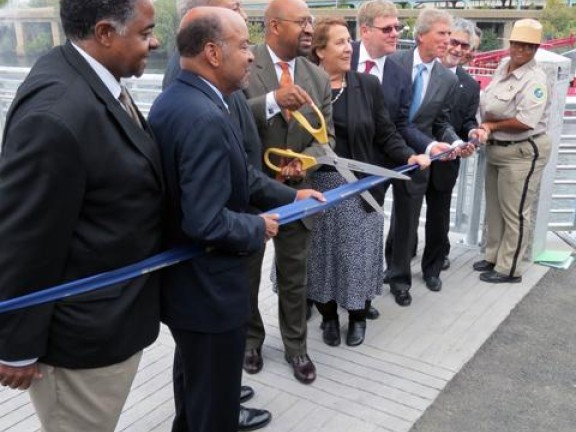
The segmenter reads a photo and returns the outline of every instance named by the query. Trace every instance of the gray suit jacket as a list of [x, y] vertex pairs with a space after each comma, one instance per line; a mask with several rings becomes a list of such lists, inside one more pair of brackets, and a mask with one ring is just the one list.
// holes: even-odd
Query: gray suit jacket
[[[295, 151], [316, 155], [324, 154], [312, 136], [293, 119], [287, 121], [280, 113], [266, 120], [266, 94], [277, 89], [279, 85], [274, 65], [265, 44], [260, 44], [253, 47], [255, 58], [249, 85], [244, 91], [256, 120], [264, 151], [271, 147], [287, 148]], [[332, 146], [334, 145], [334, 129], [332, 119], [331, 90], [328, 75], [317, 66], [303, 57], [296, 58], [294, 82], [305, 90], [314, 101], [323, 114], [327, 125], [329, 138]], [[303, 106], [300, 111], [308, 120], [313, 127], [319, 127], [320, 123], [314, 111], [308, 106]], [[305, 181], [296, 187], [301, 188], [309, 187], [309, 183]], [[268, 174], [272, 176], [271, 170], [265, 169]]]
[[[455, 75], [448, 70], [439, 62], [435, 62], [431, 72], [431, 75], [424, 99], [414, 117], [412, 123], [423, 132], [439, 141], [451, 143], [459, 138], [450, 123], [450, 111], [455, 93], [458, 84], [458, 80]], [[401, 65], [408, 73], [412, 74], [414, 49], [407, 51], [402, 51], [394, 53], [391, 57]]]
[[[450, 122], [450, 113], [453, 100], [458, 84], [458, 80], [455, 75], [448, 70], [439, 62], [435, 62], [431, 72], [429, 83], [423, 100], [413, 119], [412, 123], [421, 131], [427, 135], [439, 141], [451, 143], [459, 139]], [[404, 182], [408, 193], [425, 193], [429, 172], [429, 170], [415, 172], [412, 178], [412, 182]], [[412, 74], [414, 50], [396, 52], [391, 57], [409, 73]]]

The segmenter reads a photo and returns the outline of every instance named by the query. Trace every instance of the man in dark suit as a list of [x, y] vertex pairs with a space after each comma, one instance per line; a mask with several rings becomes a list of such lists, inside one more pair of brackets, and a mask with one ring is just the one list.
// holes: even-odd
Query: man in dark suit
[[248, 32], [244, 20], [237, 14], [225, 8], [199, 7], [189, 11], [183, 18], [177, 38], [182, 70], [175, 82], [158, 97], [150, 112], [150, 123], [158, 139], [167, 186], [167, 220], [166, 241], [169, 246], [190, 245], [206, 251], [203, 256], [168, 269], [164, 274], [161, 307], [162, 320], [169, 326], [176, 342], [175, 365], [181, 372], [174, 377], [176, 415], [172, 431], [188, 430], [202, 432], [237, 432], [239, 412], [238, 397], [240, 386], [245, 339], [245, 325], [250, 313], [249, 292], [246, 279], [246, 256], [261, 248], [262, 244], [278, 232], [278, 215], [246, 213], [251, 202], [262, 208], [269, 208], [311, 196], [322, 197], [319, 193], [308, 190], [296, 191], [275, 182], [248, 165], [242, 143], [242, 133], [230, 117], [224, 97], [246, 85], [253, 56], [248, 46]]
[[[436, 60], [445, 53], [449, 41], [452, 18], [447, 12], [430, 8], [422, 10], [417, 19], [414, 31], [416, 46], [413, 50], [395, 53], [391, 57], [413, 77], [413, 90], [408, 120], [422, 132], [438, 141], [450, 143], [454, 146], [462, 142], [450, 124], [450, 110], [457, 84], [457, 78]], [[414, 252], [416, 241], [416, 235], [423, 198], [427, 190], [429, 171], [419, 171], [413, 174], [411, 182], [394, 182], [394, 201], [391, 226], [386, 243], [385, 252], [391, 290], [397, 303], [402, 306], [407, 306], [412, 302], [409, 290], [411, 286], [411, 273], [410, 262]], [[432, 291], [438, 291], [442, 288], [440, 279], [430, 274], [423, 273], [426, 285]], [[433, 148], [437, 142], [432, 142], [428, 148]], [[450, 157], [455, 157], [461, 151], [457, 151]]]
[[[261, 171], [262, 166], [262, 148], [256, 125], [250, 108], [242, 90], [238, 90], [225, 97], [232, 119], [236, 122], [242, 133], [244, 149], [246, 153], [248, 164]], [[241, 2], [234, 0], [179, 0], [177, 3], [180, 19], [190, 10], [196, 7], [209, 6], [226, 8], [235, 11], [246, 21], [247, 16], [242, 8]], [[268, 424], [271, 419], [271, 413], [266, 410], [245, 407], [241, 404], [240, 409], [238, 431], [255, 430]], [[261, 276], [261, 267], [265, 250], [264, 243], [261, 249], [251, 254], [248, 258], [248, 278], [251, 292], [258, 292]], [[162, 83], [162, 89], [164, 90], [175, 81], [181, 70], [179, 53], [176, 51], [169, 59]], [[240, 393], [240, 403], [245, 402], [252, 398], [255, 393], [251, 386], [242, 385]], [[251, 206], [251, 212], [258, 215], [261, 210]], [[178, 374], [179, 370], [175, 367], [174, 374]]]
[[[160, 157], [145, 120], [137, 110], [121, 85], [120, 78], [143, 74], [150, 51], [159, 46], [153, 35], [154, 9], [151, 0], [84, 1], [64, 0], [60, 2], [60, 15], [68, 41], [38, 60], [19, 89], [6, 120], [0, 169], [0, 300], [16, 297], [68, 281], [135, 263], [159, 251], [163, 200], [163, 186]], [[158, 287], [156, 275], [146, 275], [98, 291], [23, 310], [0, 315], [0, 381], [2, 385], [23, 389], [30, 387], [30, 395], [44, 431], [62, 432], [88, 430], [113, 431], [136, 373], [142, 349], [154, 341], [159, 331]]]
[[[393, 59], [399, 35], [404, 26], [399, 22], [396, 6], [388, 0], [375, 0], [362, 4], [358, 11], [357, 20], [359, 31], [360, 41], [353, 44], [352, 68], [375, 76], [380, 80], [385, 102], [391, 118], [399, 132], [409, 146], [419, 153], [425, 153], [431, 156], [450, 149], [450, 144], [443, 142], [438, 142], [430, 135], [408, 120], [412, 94], [412, 81], [410, 73]], [[396, 200], [397, 188], [400, 195], [406, 191], [401, 182], [393, 182], [394, 188], [394, 208], [399, 207], [399, 212], [407, 216], [410, 212], [410, 202], [400, 198]], [[386, 256], [387, 268], [385, 282], [389, 284], [392, 265], [390, 233], [394, 232], [392, 226], [386, 244]], [[410, 304], [411, 299], [407, 290], [398, 290], [394, 287], [392, 291], [398, 304], [404, 306]], [[371, 308], [372, 317], [378, 316], [377, 311]], [[403, 270], [397, 269], [399, 276], [406, 271], [405, 266]], [[399, 235], [404, 235], [404, 230], [397, 231]], [[415, 248], [416, 239], [415, 234], [413, 240]], [[428, 174], [420, 173], [416, 177]], [[397, 262], [404, 258], [397, 257]]]
[[[435, 164], [431, 167], [430, 178], [426, 194], [427, 211], [426, 216], [426, 241], [422, 259], [422, 267], [423, 275], [428, 278], [439, 278], [441, 270], [449, 269], [450, 262], [448, 257], [450, 249], [449, 235], [450, 223], [450, 211], [452, 192], [459, 174], [460, 158], [454, 160]], [[441, 60], [443, 65], [458, 77], [458, 84], [456, 88], [450, 113], [450, 122], [458, 136], [463, 140], [468, 141], [470, 135], [477, 134], [476, 112], [479, 104], [480, 86], [460, 65], [471, 49], [472, 42], [475, 37], [474, 26], [471, 22], [457, 17], [452, 24], [449, 46]]]
[[[271, 147], [285, 147], [295, 151], [316, 154], [324, 153], [313, 146], [314, 138], [290, 117], [289, 110], [299, 110], [315, 128], [319, 126], [319, 121], [309, 104], [313, 102], [322, 112], [327, 123], [329, 136], [333, 141], [333, 129], [331, 117], [331, 91], [328, 77], [325, 72], [300, 55], [306, 55], [311, 46], [313, 27], [311, 13], [303, 0], [271, 0], [265, 12], [265, 43], [255, 46], [253, 50], [255, 59], [249, 84], [245, 91], [257, 124], [264, 149]], [[287, 362], [292, 366], [296, 379], [303, 383], [311, 383], [316, 377], [316, 369], [307, 353], [306, 337], [307, 333], [306, 314], [306, 265], [312, 219], [308, 218], [281, 227], [278, 236], [274, 239], [275, 249], [276, 278], [279, 301], [279, 323]], [[252, 297], [253, 314], [248, 329], [244, 369], [249, 373], [258, 373], [264, 364], [261, 351], [265, 335], [263, 323], [258, 310], [256, 291]], [[294, 160], [283, 167], [279, 180], [296, 189], [307, 187], [306, 173], [302, 171], [298, 161]], [[267, 170], [268, 175], [275, 176], [273, 172]]]

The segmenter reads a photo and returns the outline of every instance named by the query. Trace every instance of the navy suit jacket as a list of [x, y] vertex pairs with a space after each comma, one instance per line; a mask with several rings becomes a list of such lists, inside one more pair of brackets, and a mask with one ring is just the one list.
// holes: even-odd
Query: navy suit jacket
[[[462, 140], [467, 141], [469, 131], [477, 127], [476, 113], [479, 105], [480, 86], [462, 67], [458, 66], [456, 70], [456, 75], [458, 79], [458, 85], [455, 91], [455, 95], [450, 113], [450, 122], [455, 131]], [[459, 172], [460, 160], [459, 158], [452, 161], [432, 164], [430, 178], [434, 183], [435, 187], [439, 190], [451, 191], [456, 182]]]
[[[403, 68], [388, 56], [385, 61], [381, 85], [382, 92], [384, 96], [384, 101], [389, 112], [390, 117], [397, 129], [408, 145], [414, 149], [416, 153], [424, 153], [427, 147], [434, 139], [420, 131], [419, 129], [409, 123], [408, 119], [409, 115], [409, 108], [411, 103], [412, 85], [411, 74], [406, 72]], [[352, 70], [357, 70], [360, 50], [360, 42], [352, 42], [353, 51], [351, 62], [351, 66]]]
[[156, 135], [162, 158], [167, 190], [167, 223], [166, 238], [167, 246], [194, 245], [208, 252], [204, 255], [164, 270], [161, 296], [161, 317], [170, 327], [208, 333], [217, 333], [239, 327], [247, 321], [249, 314], [249, 290], [246, 277], [246, 255], [261, 249], [264, 242], [265, 224], [259, 216], [247, 213], [249, 204], [266, 209], [293, 201], [296, 194], [294, 190], [278, 183], [248, 165], [242, 143], [242, 134], [231, 118], [221, 99], [209, 85], [197, 75], [183, 70], [176, 80], [157, 99], [151, 109], [149, 120]]

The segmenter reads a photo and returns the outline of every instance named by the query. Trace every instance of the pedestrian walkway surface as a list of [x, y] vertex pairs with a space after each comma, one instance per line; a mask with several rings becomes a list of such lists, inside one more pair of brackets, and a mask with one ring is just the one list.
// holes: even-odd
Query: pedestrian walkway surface
[[[269, 245], [266, 255], [260, 297], [260, 304], [268, 335], [263, 350], [264, 368], [258, 375], [244, 375], [244, 383], [254, 387], [256, 395], [246, 406], [269, 409], [273, 414], [273, 422], [263, 430], [267, 432], [362, 432], [408, 432], [458, 372], [473, 356], [518, 303], [546, 273], [547, 268], [531, 264], [521, 284], [490, 285], [479, 281], [477, 272], [472, 271], [472, 263], [481, 257], [477, 249], [463, 246], [454, 241], [451, 256], [452, 265], [448, 271], [442, 273], [443, 289], [438, 293], [429, 291], [422, 281], [419, 266], [420, 251], [413, 263], [413, 301], [411, 307], [403, 308], [396, 305], [386, 286], [384, 295], [373, 302], [382, 314], [378, 320], [369, 321], [365, 343], [358, 347], [330, 347], [322, 343], [319, 314], [315, 312], [308, 326], [308, 351], [317, 368], [318, 378], [312, 385], [302, 385], [294, 379], [291, 370], [284, 360], [277, 319], [277, 299], [270, 286], [269, 274], [274, 252]], [[171, 371], [174, 344], [168, 330], [163, 327], [157, 342], [146, 350], [138, 374], [116, 430], [134, 432], [169, 431], [173, 414]], [[21, 432], [40, 430], [27, 393], [3, 389], [0, 393], [0, 431]], [[347, 319], [344, 313], [341, 318], [343, 340], [346, 334]]]

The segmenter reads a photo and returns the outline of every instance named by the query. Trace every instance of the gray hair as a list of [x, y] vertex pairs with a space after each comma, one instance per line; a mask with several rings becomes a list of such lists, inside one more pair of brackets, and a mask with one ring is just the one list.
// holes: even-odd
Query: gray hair
[[431, 29], [433, 25], [439, 22], [444, 23], [451, 27], [453, 19], [451, 15], [447, 11], [432, 8], [428, 8], [422, 10], [419, 14], [415, 23], [414, 30], [414, 38], [417, 42], [418, 39], [417, 36], [422, 35], [428, 33]]
[[475, 25], [469, 20], [460, 17], [456, 17], [453, 21], [451, 28], [452, 32], [456, 31], [465, 33], [468, 35], [471, 45], [473, 44], [476, 36], [475, 29]]
[[371, 1], [366, 1], [361, 4], [358, 10], [357, 17], [357, 24], [369, 26], [373, 25], [376, 18], [381, 17], [398, 17], [398, 12], [396, 6], [390, 0], [369, 0]]
[[212, 6], [220, 6], [220, 0], [176, 0], [176, 6], [180, 19], [190, 10], [197, 7]]

